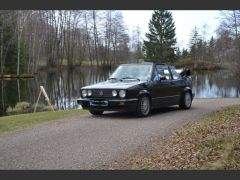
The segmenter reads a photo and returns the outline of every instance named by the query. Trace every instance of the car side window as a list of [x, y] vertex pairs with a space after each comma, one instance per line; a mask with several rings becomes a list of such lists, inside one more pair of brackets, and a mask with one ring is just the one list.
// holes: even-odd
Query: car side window
[[153, 78], [154, 81], [156, 81], [160, 80], [161, 76], [158, 72], [156, 68], [155, 67]]
[[169, 71], [168, 66], [162, 65], [157, 65], [156, 68], [158, 72], [160, 75], [160, 76], [165, 77], [166, 77], [167, 80], [171, 80], [171, 78], [172, 80], [171, 75]]
[[170, 80], [171, 78], [170, 74], [169, 69], [164, 69], [163, 73], [164, 71], [164, 75], [162, 76], [165, 76], [167, 80]]
[[173, 75], [173, 79], [176, 80], [180, 78], [179, 72], [178, 74], [175, 70], [176, 69], [171, 69], [172, 75]]

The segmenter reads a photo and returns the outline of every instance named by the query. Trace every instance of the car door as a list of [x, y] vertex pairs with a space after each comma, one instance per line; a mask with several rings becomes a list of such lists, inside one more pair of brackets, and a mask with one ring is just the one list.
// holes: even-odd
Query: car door
[[180, 77], [179, 73], [176, 72], [175, 69], [169, 68], [169, 70], [172, 76], [171, 83], [170, 83], [172, 96], [171, 101], [171, 102], [174, 106], [174, 104], [179, 104], [180, 97], [184, 87], [185, 87], [184, 80]]
[[[172, 76], [167, 65], [157, 64], [155, 67], [155, 71], [160, 74], [161, 77], [165, 77], [167, 79], [157, 80], [153, 81], [152, 96], [153, 106], [155, 107], [159, 107], [168, 106], [173, 104], [172, 99], [173, 93], [174, 95], [173, 89], [171, 84], [172, 82]], [[154, 77], [153, 78], [154, 80]]]

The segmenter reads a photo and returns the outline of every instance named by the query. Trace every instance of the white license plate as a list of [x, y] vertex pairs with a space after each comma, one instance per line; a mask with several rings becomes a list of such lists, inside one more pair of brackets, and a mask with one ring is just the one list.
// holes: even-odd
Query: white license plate
[[107, 107], [108, 105], [108, 101], [106, 100], [91, 100], [90, 102], [90, 106], [96, 106]]

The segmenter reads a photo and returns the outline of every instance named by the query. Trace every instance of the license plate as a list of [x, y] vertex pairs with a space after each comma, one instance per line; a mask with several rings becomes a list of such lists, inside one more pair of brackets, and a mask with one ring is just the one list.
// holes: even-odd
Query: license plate
[[96, 106], [107, 107], [108, 105], [108, 101], [106, 100], [91, 100], [90, 102], [90, 106]]

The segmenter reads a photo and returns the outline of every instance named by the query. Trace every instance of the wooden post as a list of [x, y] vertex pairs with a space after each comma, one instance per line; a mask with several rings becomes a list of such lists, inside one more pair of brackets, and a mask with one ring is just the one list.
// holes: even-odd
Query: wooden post
[[43, 93], [45, 97], [45, 99], [48, 103], [52, 110], [53, 112], [54, 110], [54, 109], [51, 104], [48, 96], [43, 86], [40, 86], [40, 88]]
[[34, 112], [35, 114], [36, 111], [36, 107], [37, 109], [38, 102], [40, 98], [42, 92], [41, 89], [36, 103], [35, 105]]
[[40, 86], [40, 92], [35, 106], [34, 113], [36, 110], [36, 108], [42, 92], [45, 97], [45, 99], [48, 103], [48, 104], [51, 108], [54, 113], [54, 108], [52, 106], [49, 98], [43, 86]]

